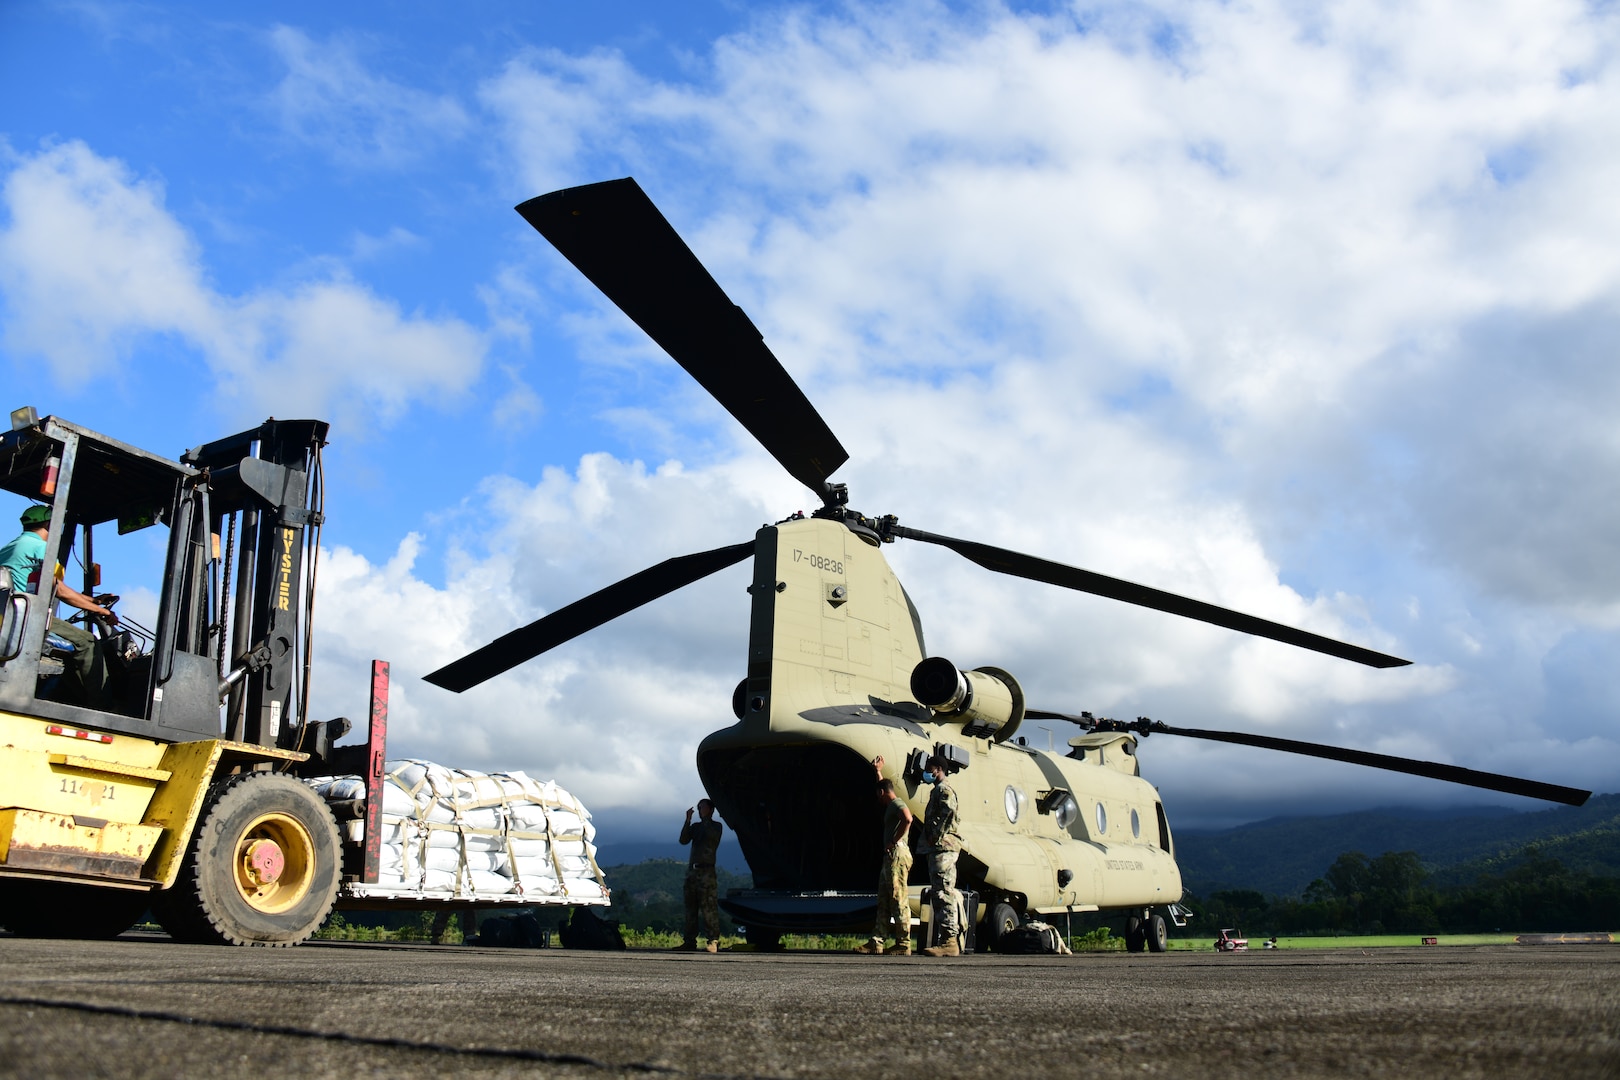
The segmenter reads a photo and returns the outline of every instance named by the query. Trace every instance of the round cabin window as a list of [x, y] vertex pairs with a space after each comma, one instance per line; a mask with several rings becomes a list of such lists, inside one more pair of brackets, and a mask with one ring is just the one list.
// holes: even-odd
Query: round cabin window
[[1098, 834], [1106, 833], [1107, 829], [1107, 811], [1101, 802], [1096, 804], [1096, 810], [1095, 814]]
[[1130, 814], [1130, 818], [1133, 837], [1140, 839], [1141, 833], [1141, 825], [1139, 813], [1134, 807]]
[[1025, 798], [1022, 792], [1016, 787], [1010, 785], [1005, 789], [1004, 803], [1006, 815], [1009, 823], [1016, 823], [1019, 819]]

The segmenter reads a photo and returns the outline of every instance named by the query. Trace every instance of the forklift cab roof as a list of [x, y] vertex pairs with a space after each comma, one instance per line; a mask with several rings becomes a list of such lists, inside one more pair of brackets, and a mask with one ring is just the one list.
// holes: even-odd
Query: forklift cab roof
[[132, 528], [154, 523], [170, 508], [178, 481], [198, 474], [198, 470], [148, 452], [60, 418], [48, 415], [31, 426], [16, 428], [0, 435], [0, 488], [34, 501], [43, 498], [54, 477], [48, 478], [48, 472], [69, 465], [61, 459], [65, 445], [73, 443], [72, 480], [66, 511], [69, 523], [93, 525], [116, 519]]

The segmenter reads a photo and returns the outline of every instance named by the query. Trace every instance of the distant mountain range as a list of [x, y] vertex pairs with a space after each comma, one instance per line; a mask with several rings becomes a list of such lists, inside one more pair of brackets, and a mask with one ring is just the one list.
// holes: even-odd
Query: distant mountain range
[[1620, 794], [1594, 796], [1586, 805], [1520, 813], [1493, 806], [1440, 811], [1398, 808], [1330, 816], [1272, 819], [1222, 831], [1177, 830], [1176, 856], [1188, 891], [1203, 897], [1220, 890], [1245, 889], [1276, 896], [1297, 896], [1342, 853], [1356, 850], [1373, 857], [1388, 851], [1416, 851], [1438, 887], [1467, 882], [1483, 874], [1496, 874], [1515, 865], [1532, 846], [1578, 873], [1620, 877]]
[[[596, 856], [598, 866], [603, 868], [633, 866], [653, 860], [675, 860], [684, 865], [691, 850], [675, 842], [632, 841], [630, 842], [599, 844]], [[735, 840], [729, 832], [724, 836], [716, 857], [717, 866], [725, 870], [746, 875], [750, 871]]]

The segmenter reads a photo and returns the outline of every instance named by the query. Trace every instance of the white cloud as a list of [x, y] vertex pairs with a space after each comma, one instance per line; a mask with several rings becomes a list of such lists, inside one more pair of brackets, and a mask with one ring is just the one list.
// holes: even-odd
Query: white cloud
[[[1300, 737], [1402, 747], [1420, 730], [1436, 757], [1603, 782], [1616, 748], [1582, 762], [1519, 710], [1546, 696], [1533, 662], [1549, 647], [1513, 632], [1528, 616], [1556, 626], [1613, 626], [1620, 589], [1609, 548], [1620, 467], [1611, 418], [1620, 396], [1600, 357], [1620, 292], [1620, 212], [1607, 194], [1620, 167], [1614, 18], [1581, 5], [1336, 5], [1299, 14], [1282, 5], [1165, 4], [1034, 17], [988, 8], [966, 16], [919, 3], [767, 18], [716, 45], [711, 65], [686, 81], [658, 81], [611, 54], [520, 56], [482, 90], [536, 191], [633, 170], [843, 436], [854, 457], [843, 472], [861, 508], [1152, 584], [1419, 659], [1417, 670], [1376, 673], [1217, 631], [993, 578], [934, 553], [896, 551], [938, 649], [1013, 668], [1044, 692], [1116, 710], [1147, 708], [1171, 722], [1281, 727]], [[710, 427], [677, 425], [672, 404], [642, 397], [622, 410], [666, 418], [659, 436], [678, 456]], [[1342, 768], [1310, 767], [1311, 778], [1359, 790]], [[1202, 783], [1171, 757], [1167, 782]]]
[[445, 563], [446, 585], [440, 589], [422, 582], [423, 538], [408, 537], [391, 560], [379, 566], [342, 547], [325, 556], [320, 570], [316, 711], [363, 716], [366, 667], [373, 656], [392, 661], [396, 692], [390, 726], [391, 752], [473, 767], [553, 775], [595, 810], [620, 808], [678, 810], [698, 791], [693, 761], [698, 740], [729, 721], [730, 692], [746, 661], [746, 568], [717, 575], [459, 696], [418, 681], [422, 675], [558, 607], [665, 558], [749, 539], [762, 512], [723, 470], [695, 476], [672, 464], [654, 472], [593, 454], [572, 473], [552, 469], [534, 486], [510, 479], [492, 480], [470, 503], [464, 545], [433, 551]]
[[458, 319], [412, 314], [337, 270], [309, 280], [232, 296], [213, 289], [196, 241], [165, 208], [161, 184], [135, 177], [123, 163], [99, 156], [83, 143], [69, 141], [19, 158], [5, 177], [3, 194], [8, 221], [0, 232], [0, 286], [4, 291], [4, 343], [17, 354], [41, 356], [58, 381], [77, 384], [109, 370], [152, 336], [172, 336], [201, 357], [223, 398], [237, 401], [242, 415], [333, 414], [357, 432], [388, 422], [413, 401], [451, 398], [465, 390], [480, 371], [486, 346], [482, 333]]
[[340, 40], [317, 43], [301, 30], [283, 25], [271, 30], [268, 41], [287, 71], [270, 95], [271, 106], [284, 129], [296, 138], [317, 145], [333, 158], [352, 166], [389, 168], [415, 161], [462, 137], [470, 127], [469, 114], [453, 97], [425, 92], [373, 73], [362, 60], [357, 42]]

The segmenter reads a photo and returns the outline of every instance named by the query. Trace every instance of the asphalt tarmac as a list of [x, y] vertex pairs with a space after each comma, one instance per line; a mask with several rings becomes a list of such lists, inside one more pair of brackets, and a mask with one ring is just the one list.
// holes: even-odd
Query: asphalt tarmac
[[1389, 1076], [1613, 1078], [1620, 1075], [1620, 945], [1402, 948], [1029, 957], [895, 958], [823, 953], [729, 954], [615, 953], [313, 943], [283, 951], [179, 946], [158, 935], [93, 944], [0, 937], [0, 1077], [182, 1080], [192, 1077], [316, 1078], [714, 1076], [829, 1077], [1172, 1077]]

